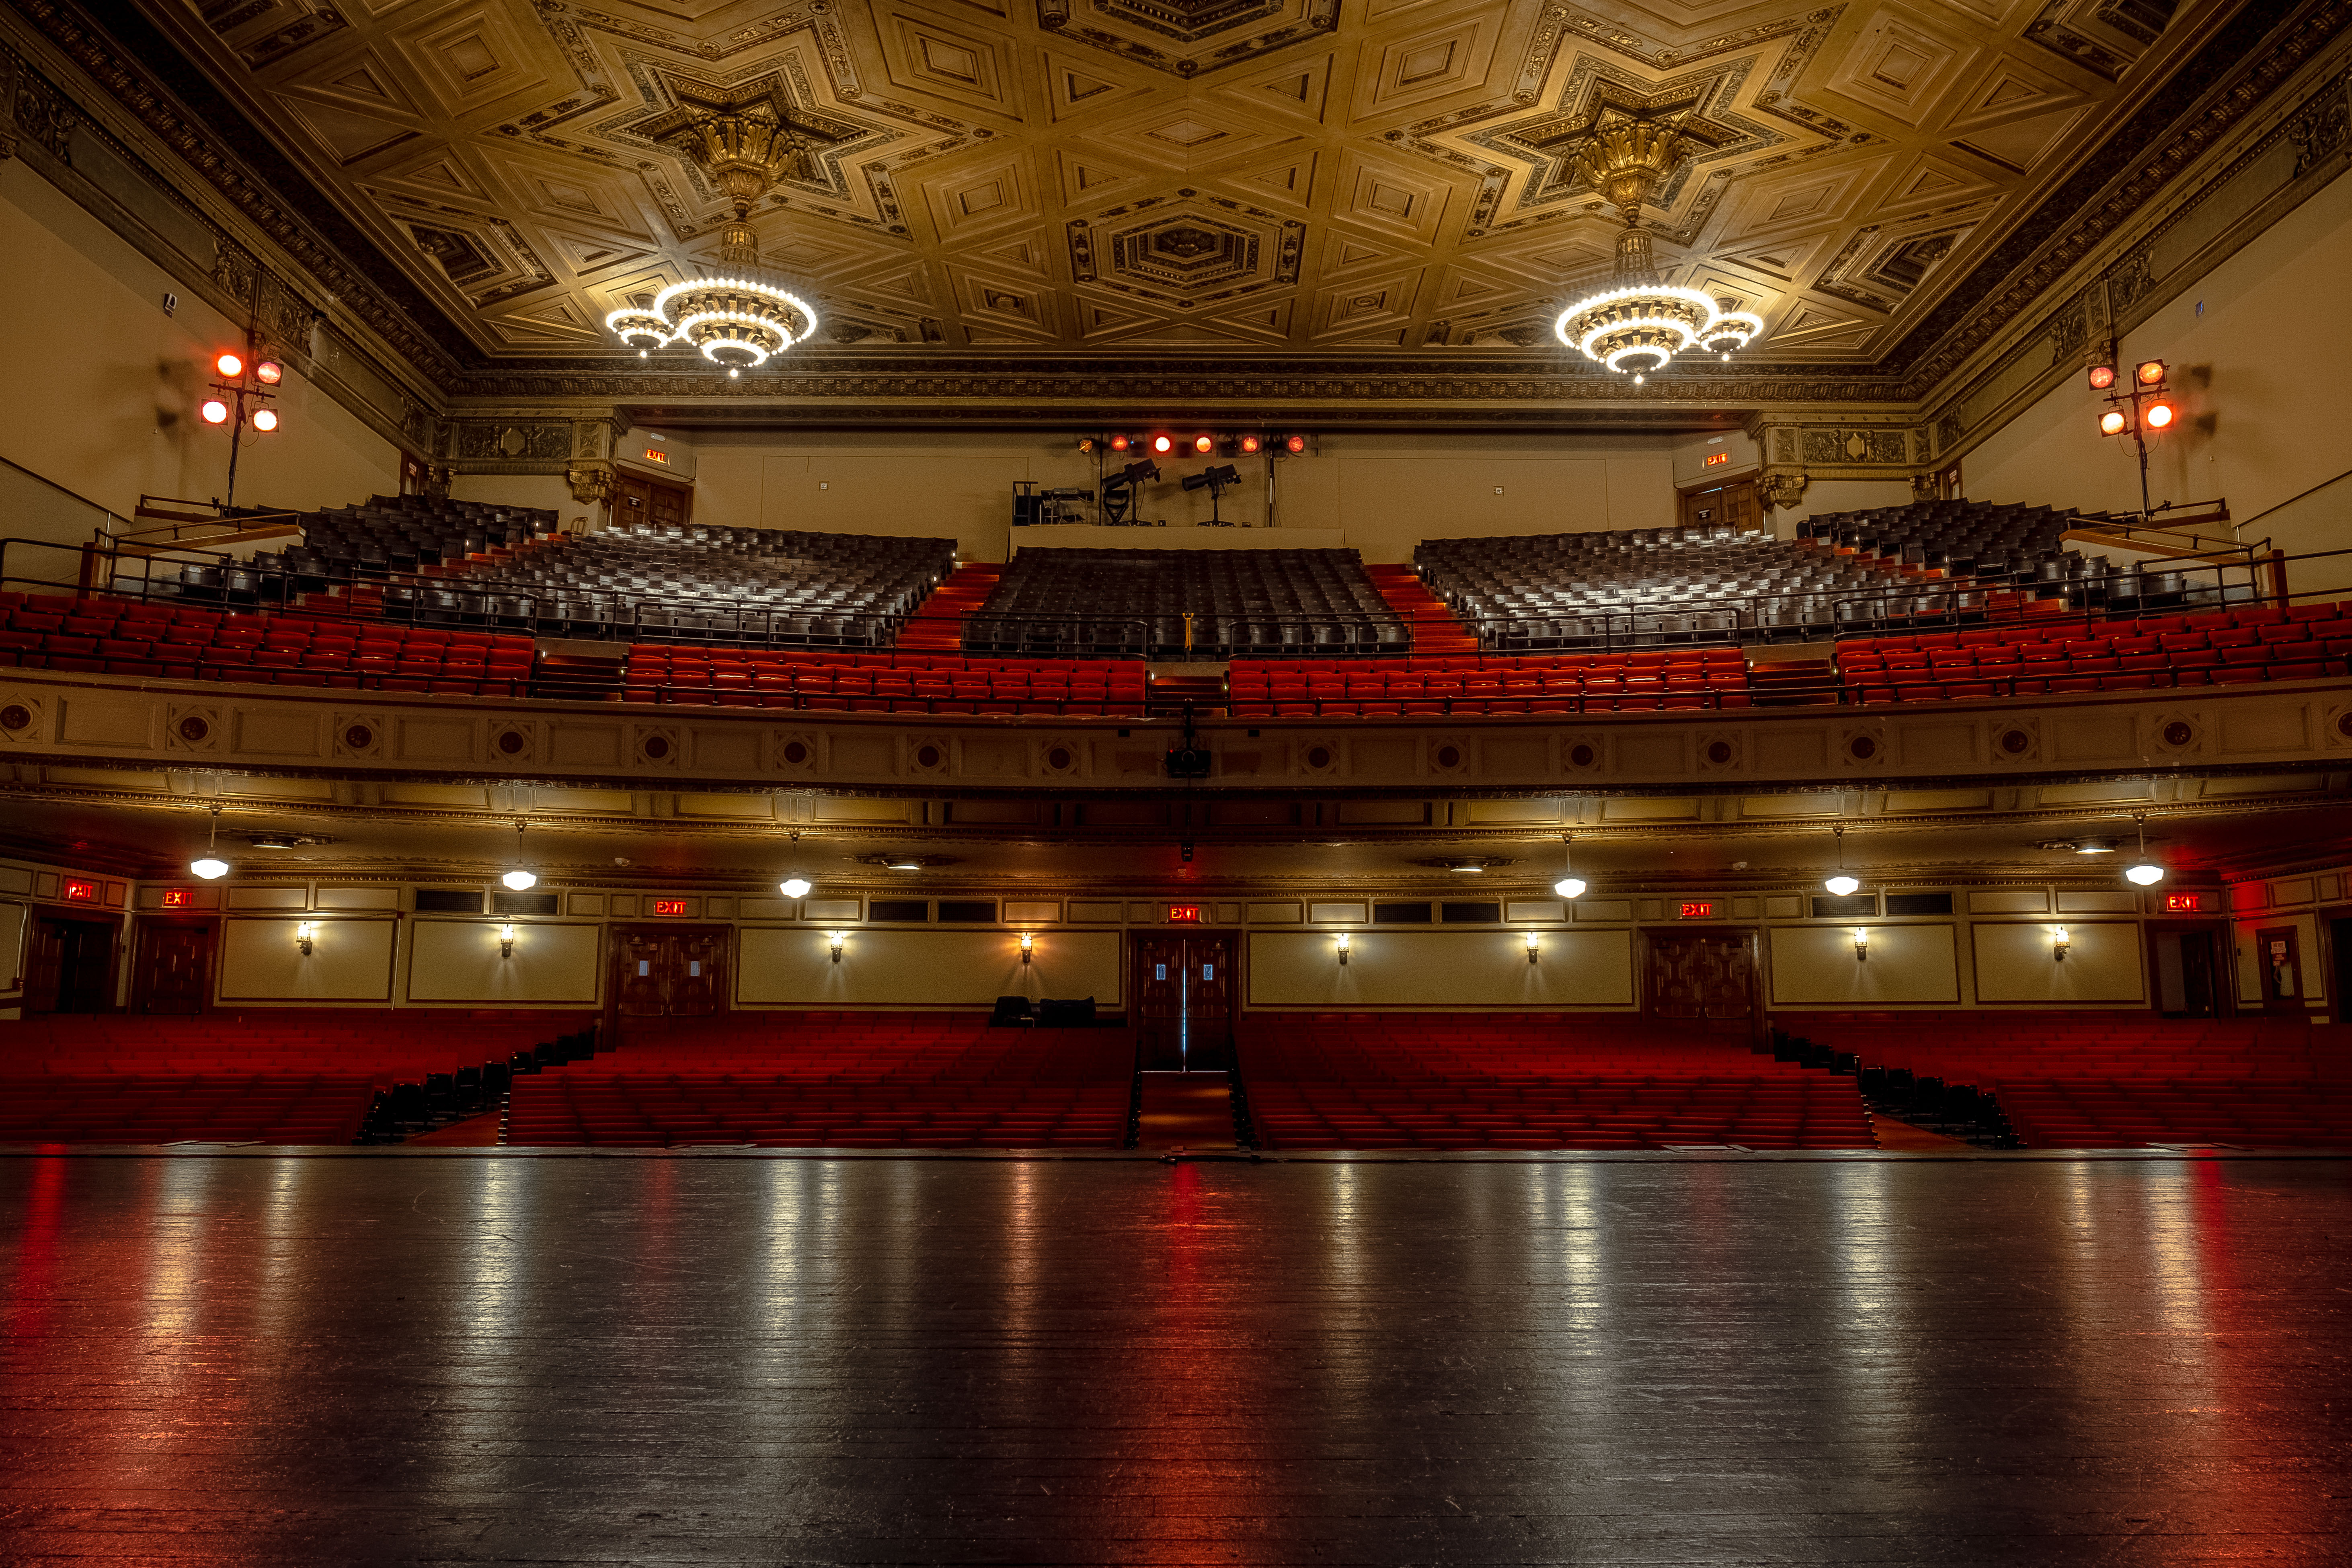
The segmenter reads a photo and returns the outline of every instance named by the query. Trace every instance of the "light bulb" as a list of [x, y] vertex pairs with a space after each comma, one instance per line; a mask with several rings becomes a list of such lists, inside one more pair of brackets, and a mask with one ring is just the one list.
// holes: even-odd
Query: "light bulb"
[[506, 887], [516, 891], [522, 891], [533, 887], [538, 879], [534, 873], [524, 869], [517, 869], [506, 873], [501, 879]]
[[2125, 873], [2126, 879], [2138, 886], [2151, 886], [2162, 880], [2166, 873], [2164, 868], [2152, 863], [2142, 862], [2127, 868]]
[[1636, 374], [1633, 377], [1633, 384], [1637, 385], [1644, 384], [1645, 381], [1645, 376], [1642, 374]]
[[1854, 893], [1860, 885], [1857, 879], [1850, 876], [1840, 874], [1828, 878], [1824, 883], [1825, 889], [1832, 894], [1842, 897]]
[[779, 886], [780, 890], [786, 898], [798, 899], [804, 897], [812, 889], [812, 884], [803, 878], [793, 876], [783, 880]]
[[226, 875], [232, 869], [229, 864], [210, 855], [191, 863], [189, 868], [192, 874], [198, 878], [208, 880], [217, 879]]
[[1580, 896], [1586, 889], [1587, 884], [1581, 879], [1569, 876], [1552, 885], [1554, 892], [1564, 899], [1572, 900]]

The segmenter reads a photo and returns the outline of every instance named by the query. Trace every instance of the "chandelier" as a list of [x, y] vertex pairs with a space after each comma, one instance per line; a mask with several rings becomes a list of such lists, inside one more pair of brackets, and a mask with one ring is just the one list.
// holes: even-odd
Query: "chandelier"
[[689, 345], [735, 377], [808, 337], [818, 322], [814, 310], [797, 296], [754, 275], [759, 264], [756, 235], [749, 220], [750, 208], [784, 172], [805, 163], [805, 148], [787, 120], [762, 106], [703, 117], [686, 126], [677, 140], [732, 202], [734, 216], [721, 226], [720, 274], [677, 283], [660, 291], [645, 306], [631, 305], [609, 313], [606, 327], [644, 356], [672, 342]]
[[1614, 274], [1607, 287], [1568, 306], [1555, 322], [1558, 340], [1616, 373], [1633, 372], [1636, 385], [1681, 353], [1696, 349], [1717, 353], [1725, 361], [1764, 329], [1761, 319], [1689, 288], [1667, 284], [1657, 277], [1650, 235], [1639, 226], [1639, 209], [1654, 186], [1678, 168], [1689, 150], [1684, 128], [1696, 105], [1660, 114], [1618, 118], [1598, 125], [1578, 146], [1575, 156], [1580, 174], [1622, 215], [1626, 226], [1616, 242]]

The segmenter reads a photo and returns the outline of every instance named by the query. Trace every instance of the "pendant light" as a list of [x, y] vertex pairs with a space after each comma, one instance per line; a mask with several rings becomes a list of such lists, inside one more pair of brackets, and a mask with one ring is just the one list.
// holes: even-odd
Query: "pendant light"
[[796, 900], [805, 897], [812, 889], [813, 884], [800, 873], [797, 865], [797, 845], [800, 835], [796, 829], [789, 835], [793, 849], [792, 858], [793, 865], [787, 876], [779, 885], [779, 890], [785, 898]]
[[1572, 835], [1563, 835], [1564, 855], [1562, 878], [1553, 885], [1553, 891], [1563, 899], [1573, 900], [1579, 897], [1586, 890], [1587, 885], [1585, 881], [1575, 877], [1572, 870]]
[[1843, 837], [1846, 827], [1841, 823], [1833, 828], [1837, 847], [1837, 861], [1835, 872], [1825, 879], [1823, 886], [1829, 893], [1842, 898], [1855, 893], [1860, 886], [1858, 879], [1847, 874], [1843, 866]]
[[[501, 879], [505, 887], [519, 893], [534, 887], [539, 878], [532, 871], [519, 866], [505, 874]], [[526, 827], [526, 822], [517, 821], [518, 841], [518, 857], [520, 859], [521, 837]]]
[[217, 820], [221, 806], [216, 802], [211, 806], [212, 821], [206, 851], [204, 856], [190, 864], [189, 870], [194, 876], [205, 880], [215, 880], [227, 874], [232, 869], [228, 863], [218, 858], [216, 852]]
[[2150, 860], [2146, 847], [2145, 826], [2146, 812], [2134, 813], [2138, 836], [2138, 853], [2135, 862], [2126, 868], [2124, 874], [2126, 879], [2136, 885], [2143, 887], [2152, 886], [2163, 879], [2166, 874], [2165, 868]]

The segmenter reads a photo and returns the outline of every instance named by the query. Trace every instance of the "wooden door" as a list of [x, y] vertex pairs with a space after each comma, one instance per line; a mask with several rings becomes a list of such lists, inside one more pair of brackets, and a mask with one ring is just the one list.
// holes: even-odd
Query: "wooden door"
[[624, 472], [617, 475], [614, 498], [615, 521], [632, 523], [683, 524], [690, 514], [691, 488], [670, 484]]
[[1654, 1019], [1703, 1026], [1712, 1030], [1749, 1030], [1756, 1024], [1758, 994], [1753, 933], [1746, 931], [1681, 931], [1648, 932], [1644, 1011]]
[[2165, 923], [2149, 926], [2150, 970], [2155, 984], [2157, 1011], [2168, 1017], [2209, 1018], [2234, 1016], [2234, 999], [2222, 956], [2227, 951], [2227, 931], [2220, 925]]
[[2264, 1012], [2291, 1016], [2305, 1016], [2305, 986], [2299, 955], [2296, 927], [2285, 926], [2257, 930], [2255, 951], [2256, 972]]
[[1682, 521], [1684, 526], [1710, 528], [1727, 525], [1739, 531], [1760, 527], [1760, 506], [1752, 479], [1728, 484], [1711, 486], [1682, 493]]
[[136, 1013], [172, 1015], [200, 1014], [207, 1008], [215, 929], [210, 921], [141, 921], [137, 934], [137, 953], [132, 978], [131, 1010]]
[[111, 922], [56, 918], [37, 918], [30, 933], [24, 1010], [27, 1013], [89, 1014], [109, 1011], [113, 994], [114, 927]]
[[1170, 931], [1140, 934], [1135, 942], [1136, 976], [1132, 993], [1136, 998], [1139, 1064], [1147, 1070], [1223, 1070], [1230, 1066], [1236, 991], [1232, 975], [1233, 942], [1230, 934]]
[[724, 928], [657, 928], [623, 927], [614, 929], [614, 974], [612, 994], [616, 1010], [624, 1016], [702, 1016], [727, 1010], [727, 933]]

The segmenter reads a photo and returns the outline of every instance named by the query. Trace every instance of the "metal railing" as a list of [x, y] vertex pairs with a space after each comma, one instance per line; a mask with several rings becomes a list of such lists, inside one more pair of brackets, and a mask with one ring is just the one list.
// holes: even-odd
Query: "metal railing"
[[1213, 660], [1242, 657], [1403, 657], [1411, 652], [1410, 623], [1400, 616], [1371, 614], [1317, 617], [1243, 614], [1227, 616], [1202, 614], [1132, 617], [976, 612], [963, 618], [962, 647], [967, 653], [1042, 657], [1065, 656]]

